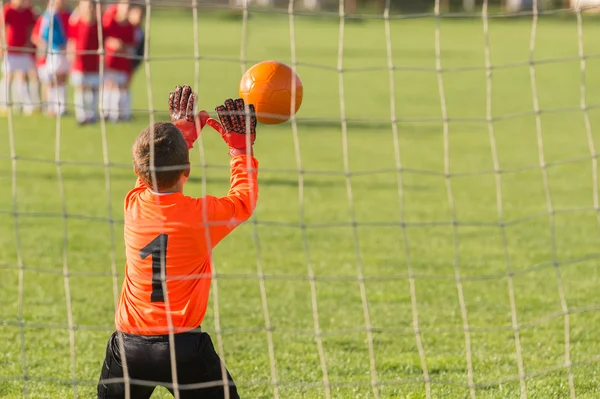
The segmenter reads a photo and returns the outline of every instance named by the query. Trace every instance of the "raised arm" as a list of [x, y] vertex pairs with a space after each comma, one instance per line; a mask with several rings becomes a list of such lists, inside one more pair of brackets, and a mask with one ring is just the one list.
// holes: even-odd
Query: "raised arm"
[[170, 93], [169, 104], [169, 109], [172, 122], [180, 129], [190, 149], [198, 136], [198, 132], [207, 124], [221, 134], [229, 149], [231, 171], [230, 184], [230, 189], [227, 195], [223, 197], [208, 196], [198, 200], [201, 211], [205, 212], [205, 217], [210, 231], [211, 243], [214, 246], [234, 228], [241, 223], [249, 218], [255, 209], [258, 196], [258, 184], [257, 180], [258, 162], [253, 155], [253, 146], [256, 136], [256, 116], [253, 104], [246, 105], [241, 97], [235, 100], [229, 99], [215, 109], [220, 122], [209, 117], [207, 111], [200, 111], [197, 115], [195, 109], [196, 95], [189, 86], [177, 86], [174, 92]]
[[250, 218], [256, 207], [258, 196], [258, 183], [257, 179], [258, 169], [258, 161], [252, 155], [239, 155], [232, 157], [230, 164], [231, 168], [230, 189], [227, 195], [222, 197], [207, 196], [203, 199], [199, 199], [206, 208], [204, 212], [206, 224], [209, 230], [210, 240], [213, 247], [236, 227]]

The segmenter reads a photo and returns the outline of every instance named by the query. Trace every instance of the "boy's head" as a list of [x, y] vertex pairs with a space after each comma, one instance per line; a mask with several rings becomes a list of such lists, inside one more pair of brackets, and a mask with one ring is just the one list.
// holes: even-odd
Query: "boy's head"
[[[176, 126], [171, 123], [159, 122], [149, 126], [139, 134], [133, 146], [133, 156], [134, 170], [146, 186], [156, 191], [181, 191], [181, 183], [185, 182], [190, 173], [189, 164], [188, 146], [182, 134]], [[151, 165], [151, 143], [153, 143], [154, 161]], [[155, 182], [151, 166], [155, 168]]]
[[120, 0], [117, 4], [117, 8], [115, 16], [115, 20], [120, 23], [126, 22], [128, 18], [129, 8], [130, 10], [130, 4], [128, 0]]
[[136, 6], [134, 6], [129, 9], [128, 16], [128, 20], [130, 24], [137, 28], [141, 25], [142, 20], [143, 16], [143, 12], [142, 7]]

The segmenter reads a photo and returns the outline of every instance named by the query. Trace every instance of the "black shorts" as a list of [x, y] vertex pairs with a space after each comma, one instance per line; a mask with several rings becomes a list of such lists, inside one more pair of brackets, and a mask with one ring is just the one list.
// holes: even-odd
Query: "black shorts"
[[[221, 361], [214, 349], [210, 336], [206, 333], [197, 331], [175, 334], [175, 353], [179, 398], [225, 398], [224, 385], [229, 389], [229, 398], [234, 399], [239, 398], [234, 382], [226, 369], [228, 383], [224, 384]], [[149, 398], [156, 387], [163, 384], [173, 394], [172, 383], [171, 354], [168, 335], [160, 336], [146, 336], [126, 334], [122, 333], [123, 343], [129, 379], [128, 378], [131, 399]], [[125, 382], [118, 333], [114, 332], [109, 340], [98, 387], [98, 399], [125, 398]]]

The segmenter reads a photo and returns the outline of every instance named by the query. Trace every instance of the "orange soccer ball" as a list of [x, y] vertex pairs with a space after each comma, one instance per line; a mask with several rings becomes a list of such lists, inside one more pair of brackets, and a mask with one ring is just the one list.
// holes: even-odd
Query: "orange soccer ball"
[[[279, 124], [286, 121], [300, 109], [303, 96], [303, 87], [300, 78], [290, 67], [280, 62], [270, 60], [257, 63], [246, 71], [239, 84], [239, 95], [248, 104], [254, 105], [258, 121], [265, 124]], [[295, 103], [291, 104], [294, 95]]]

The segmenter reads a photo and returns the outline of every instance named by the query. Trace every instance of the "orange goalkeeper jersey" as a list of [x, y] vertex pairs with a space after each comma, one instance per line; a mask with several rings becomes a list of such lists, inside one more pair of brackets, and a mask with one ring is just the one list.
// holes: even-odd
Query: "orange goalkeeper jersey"
[[[254, 209], [258, 195], [257, 172], [258, 162], [254, 157], [241, 155], [231, 158], [231, 187], [227, 196], [192, 198], [179, 193], [152, 193], [139, 179], [135, 188], [128, 193], [125, 200], [125, 219], [124, 234], [126, 249], [126, 272], [115, 318], [117, 330], [127, 333], [142, 335], [159, 335], [168, 334], [170, 325], [174, 334], [200, 327], [207, 308], [211, 278], [211, 250], [238, 225], [249, 218]], [[162, 289], [164, 280], [166, 284], [166, 290]]]

